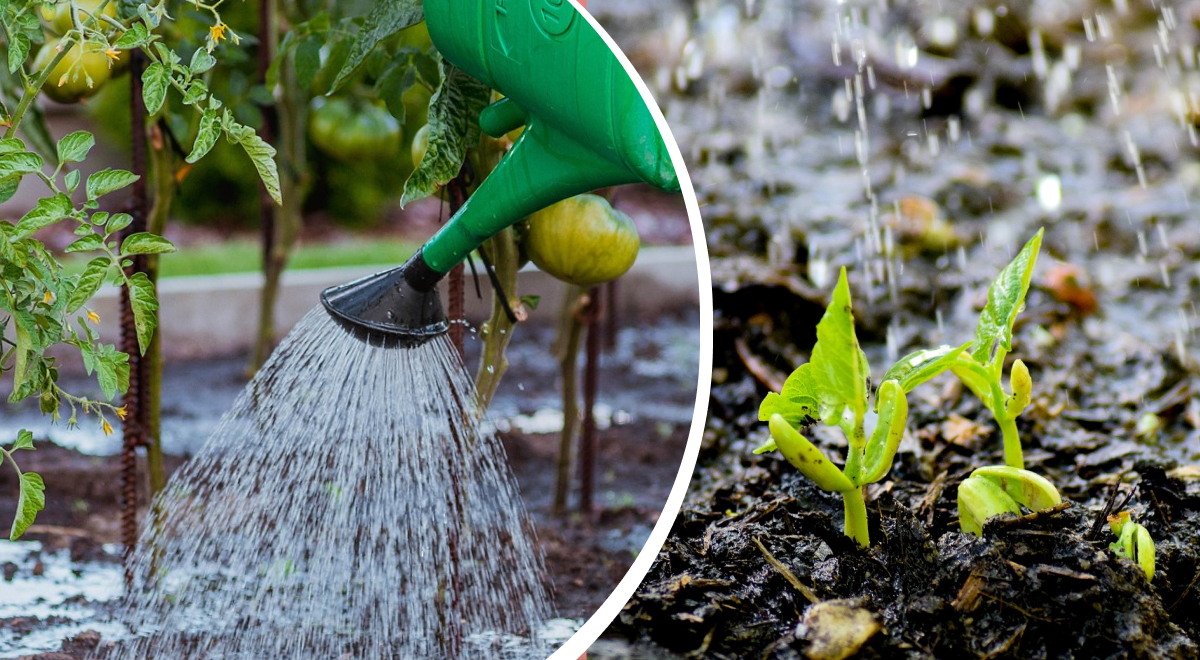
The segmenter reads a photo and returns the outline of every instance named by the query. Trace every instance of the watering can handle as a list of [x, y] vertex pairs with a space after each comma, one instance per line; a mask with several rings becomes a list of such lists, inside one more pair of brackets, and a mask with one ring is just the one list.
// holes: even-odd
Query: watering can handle
[[[592, 150], [533, 116], [512, 148], [452, 219], [422, 248], [422, 255], [428, 266], [438, 273], [445, 274], [483, 242], [498, 232], [533, 213], [564, 199], [600, 188], [638, 182], [639, 177], [622, 165], [597, 156]], [[511, 121], [501, 121], [516, 104], [510, 102], [495, 109], [493, 123], [485, 130], [503, 135]]]

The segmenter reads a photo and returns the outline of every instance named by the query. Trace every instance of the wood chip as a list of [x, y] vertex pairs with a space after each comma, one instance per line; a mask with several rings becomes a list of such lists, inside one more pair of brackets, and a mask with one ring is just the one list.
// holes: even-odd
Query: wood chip
[[788, 567], [780, 562], [768, 551], [763, 543], [758, 538], [754, 538], [754, 542], [763, 554], [768, 564], [778, 572], [802, 594], [807, 599], [813, 603], [818, 603], [820, 600], [813, 591], [803, 584]]

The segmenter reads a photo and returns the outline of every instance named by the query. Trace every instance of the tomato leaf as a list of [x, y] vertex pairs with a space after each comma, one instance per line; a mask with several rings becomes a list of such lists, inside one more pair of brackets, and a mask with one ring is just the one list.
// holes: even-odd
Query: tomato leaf
[[94, 258], [86, 266], [68, 300], [66, 311], [69, 314], [75, 313], [94, 296], [102, 284], [108, 272], [111, 261], [108, 256]]
[[422, 3], [418, 0], [377, 0], [366, 18], [363, 26], [353, 44], [352, 48], [333, 85], [333, 89], [338, 89], [359, 66], [380, 41], [387, 39], [401, 30], [421, 22], [424, 18]]
[[312, 88], [315, 77], [320, 68], [320, 56], [321, 44], [316, 38], [308, 37], [297, 43], [294, 53], [293, 65], [297, 82], [301, 89], [308, 90]]
[[134, 322], [140, 350], [143, 356], [147, 350], [152, 339], [157, 322], [156, 312], [159, 306], [155, 293], [154, 285], [145, 272], [137, 272], [131, 276], [128, 285], [130, 302], [134, 317]]
[[92, 356], [92, 365], [95, 369], [98, 383], [107, 400], [112, 400], [117, 394], [127, 391], [129, 384], [129, 372], [128, 355], [119, 351], [113, 345], [101, 345], [94, 350]]
[[275, 160], [276, 150], [248, 127], [233, 124], [226, 126], [226, 137], [230, 142], [240, 145], [250, 158], [255, 167], [266, 190], [276, 204], [281, 204], [282, 200], [280, 184], [277, 167]]
[[137, 254], [157, 254], [175, 252], [175, 246], [168, 240], [159, 236], [145, 232], [139, 232], [130, 235], [123, 240], [121, 247], [122, 256]]
[[33, 523], [38, 512], [44, 509], [45, 505], [44, 482], [40, 475], [32, 472], [23, 472], [20, 477], [17, 511], [10, 533], [10, 541], [16, 541]]
[[7, 61], [9, 73], [13, 74], [20, 68], [27, 58], [31, 47], [31, 41], [29, 37], [22, 33], [11, 34], [11, 39], [8, 45], [8, 54]]
[[84, 131], [76, 131], [63, 137], [57, 144], [57, 154], [60, 162], [82, 162], [86, 157], [95, 144], [95, 140], [91, 133]]
[[185, 160], [189, 163], [195, 163], [207, 154], [215, 145], [221, 133], [218, 109], [208, 108], [203, 111], [199, 124], [198, 132], [191, 152]]
[[170, 86], [171, 76], [171, 70], [161, 62], [154, 62], [147, 67], [143, 73], [143, 99], [148, 113], [152, 115], [158, 113], [165, 101]]
[[152, 38], [144, 23], [134, 22], [130, 26], [113, 45], [113, 48], [117, 50], [130, 50], [144, 46], [149, 44]]
[[67, 246], [64, 251], [68, 253], [84, 252], [98, 249], [102, 246], [103, 241], [99, 235], [94, 233], [88, 233]]
[[430, 128], [428, 146], [424, 157], [406, 182], [401, 202], [401, 207], [411, 201], [429, 196], [456, 176], [460, 170], [468, 150], [478, 144], [481, 134], [478, 122], [479, 113], [490, 101], [491, 92], [489, 88], [444, 60], [441, 65], [442, 82], [430, 101], [427, 123]]
[[200, 75], [212, 69], [217, 63], [217, 59], [204, 48], [198, 48], [194, 53], [189, 66], [190, 71], [192, 75]]
[[11, 451], [22, 450], [20, 449], [34, 450], [33, 435], [30, 431], [23, 429], [19, 431], [18, 436], [11, 448]]
[[1026, 244], [1010, 264], [1003, 269], [988, 289], [988, 301], [980, 316], [977, 326], [971, 356], [981, 365], [993, 365], [998, 361], [1002, 361], [1006, 353], [1011, 350], [1012, 328], [1017, 315], [1023, 307], [1040, 247], [1044, 230], [1040, 230]]
[[968, 342], [958, 347], [944, 345], [936, 349], [919, 350], [909, 354], [899, 360], [884, 374], [882, 381], [896, 380], [906, 394], [923, 383], [950, 369], [952, 364], [962, 352], [970, 347], [973, 342]]
[[0, 155], [0, 180], [23, 176], [30, 173], [40, 171], [44, 165], [43, 159], [35, 153], [29, 152], [15, 152]]
[[16, 226], [15, 238], [24, 238], [43, 228], [56, 223], [71, 214], [74, 209], [70, 199], [64, 194], [60, 194], [40, 199], [35, 207], [23, 216]]
[[88, 200], [93, 201], [102, 196], [129, 186], [140, 178], [133, 173], [123, 170], [107, 168], [89, 175], [86, 186]]

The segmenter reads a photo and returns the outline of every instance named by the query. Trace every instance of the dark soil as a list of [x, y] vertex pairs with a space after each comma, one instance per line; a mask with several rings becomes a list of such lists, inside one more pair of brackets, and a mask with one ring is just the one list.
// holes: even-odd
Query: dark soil
[[[675, 477], [687, 437], [687, 428], [645, 420], [608, 428], [599, 434], [597, 509], [593, 515], [569, 514], [565, 520], [551, 515], [550, 506], [558, 435], [506, 432], [501, 436], [535, 523], [546, 559], [546, 581], [554, 594], [560, 617], [586, 618], [599, 607], [632, 564], [659, 515]], [[42, 540], [46, 548], [69, 547], [73, 561], [115, 561], [98, 546], [118, 540], [119, 462], [118, 457], [94, 457], [46, 443], [24, 458], [22, 468], [38, 472], [54, 489], [45, 509], [27, 535], [28, 540]], [[55, 618], [29, 618], [2, 620], [0, 625], [19, 636], [65, 623]], [[0, 510], [12, 510], [15, 504], [9, 477], [0, 477]], [[13, 565], [14, 570], [33, 570], [32, 566]], [[175, 468], [183, 461], [172, 457], [170, 467]], [[42, 660], [73, 656], [43, 655]]]
[[[764, 0], [659, 6], [656, 23], [629, 2], [616, 39], [645, 70], [672, 70], [654, 89], [686, 157], [707, 227], [712, 264], [716, 336], [709, 418], [696, 474], [677, 522], [646, 580], [591, 655], [600, 658], [816, 658], [820, 629], [804, 623], [813, 599], [847, 601], [883, 625], [857, 657], [1194, 658], [1200, 655], [1200, 542], [1196, 525], [1200, 501], [1200, 315], [1200, 224], [1193, 209], [1197, 147], [1170, 108], [1169, 95], [1194, 83], [1155, 63], [1155, 39], [1194, 45], [1198, 34], [1193, 7], [1172, 29], [1162, 28], [1162, 6], [1132, 1], [1126, 13], [1092, 0], [1061, 2], [954, 3]], [[1002, 463], [999, 428], [974, 397], [946, 375], [911, 392], [908, 433], [890, 475], [867, 490], [872, 546], [864, 551], [843, 537], [841, 498], [818, 490], [778, 456], [751, 453], [769, 434], [756, 415], [760, 400], [808, 357], [837, 269], [849, 269], [858, 335], [877, 379], [891, 362], [911, 351], [969, 340], [990, 279], [1041, 226], [1047, 234], [1026, 307], [1018, 320], [1012, 355], [1031, 366], [1035, 402], [1018, 420], [1028, 468], [1048, 477], [1072, 506], [1051, 516], [990, 524], [982, 540], [959, 533], [956, 487], [975, 467]], [[1107, 549], [1114, 539], [1101, 514], [1118, 483], [1134, 519], [1147, 527], [1158, 548], [1154, 581]], [[1051, 68], [1077, 47], [1080, 62], [1065, 88], [1054, 89], [1037, 74], [1035, 29]], [[838, 463], [846, 450], [840, 435], [814, 426], [814, 442]], [[898, 68], [893, 46], [909, 36], [919, 56], [913, 69]], [[1061, 203], [1040, 202], [1036, 191], [1048, 178], [1061, 184]], [[930, 43], [936, 20], [957, 30], [950, 46]], [[1102, 13], [1114, 32], [1093, 42], [1085, 35]], [[1119, 80], [1121, 112], [1113, 111], [1106, 65]], [[996, 18], [994, 33], [981, 35], [975, 22], [978, 11]], [[1076, 291], [1063, 286], [1063, 268], [1075, 269]], [[703, 57], [703, 68], [684, 78], [690, 59]], [[943, 223], [947, 234], [931, 238], [930, 219]], [[899, 213], [909, 203], [929, 212]]]

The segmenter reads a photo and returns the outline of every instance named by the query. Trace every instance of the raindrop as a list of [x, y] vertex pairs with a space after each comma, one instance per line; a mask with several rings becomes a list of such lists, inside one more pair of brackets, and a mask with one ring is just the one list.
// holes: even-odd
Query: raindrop
[[1058, 176], [1054, 174], [1048, 174], [1041, 177], [1038, 182], [1036, 188], [1036, 194], [1039, 205], [1046, 211], [1051, 212], [1058, 210], [1062, 200], [1061, 182]]

